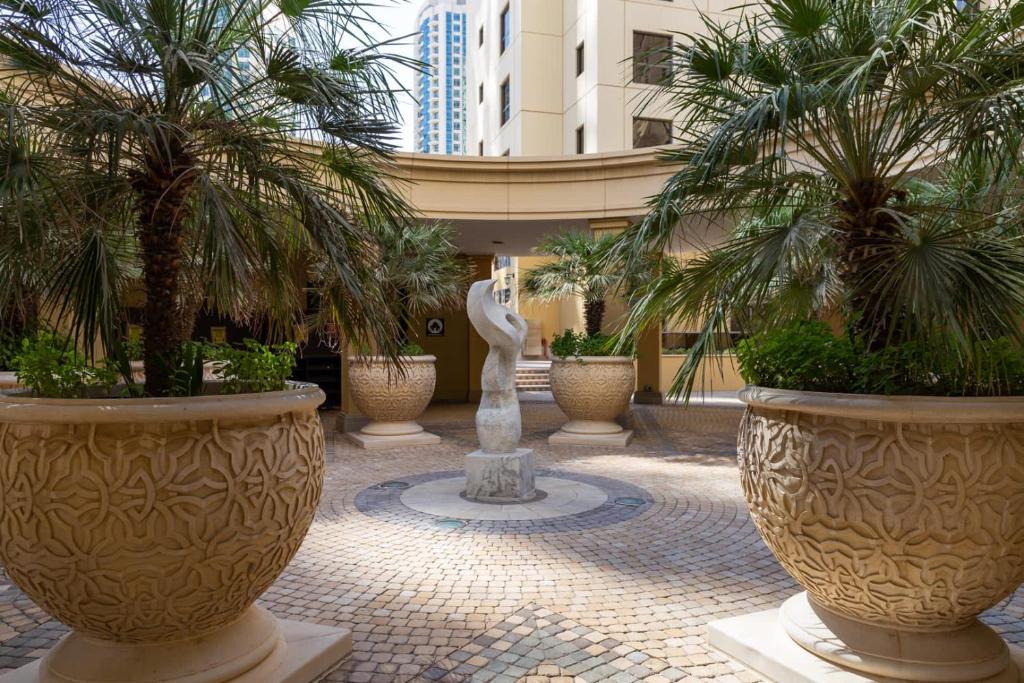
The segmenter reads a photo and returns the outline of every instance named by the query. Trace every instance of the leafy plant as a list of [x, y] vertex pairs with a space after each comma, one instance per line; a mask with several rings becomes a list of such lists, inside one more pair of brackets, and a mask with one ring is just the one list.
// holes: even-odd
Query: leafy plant
[[[834, 318], [874, 355], [915, 342], [932, 358], [959, 365], [961, 374], [1002, 371], [977, 356], [1000, 338], [1017, 350], [1024, 342], [1024, 215], [1021, 170], [1024, 116], [1019, 87], [1024, 74], [1023, 15], [1017, 5], [992, 3], [962, 11], [946, 0], [767, 0], [734, 19], [703, 18], [699, 32], [682, 36], [664, 56], [672, 61], [672, 81], [657, 91], [677, 103], [680, 145], [662, 155], [677, 166], [643, 221], [624, 233], [609, 254], [610, 262], [624, 268], [650, 250], [663, 253], [682, 240], [701, 245], [709, 222], [726, 227], [724, 240], [687, 258], [665, 256], [658, 274], [637, 295], [623, 330], [631, 334], [666, 319], [680, 327], [701, 330], [671, 391], [690, 394], [704, 358], [727, 348], [730, 330], [752, 333], [811, 318]], [[983, 385], [1007, 386], [1007, 376], [991, 376]]]
[[618, 336], [598, 334], [592, 335], [568, 329], [561, 334], [554, 335], [550, 347], [551, 353], [561, 359], [572, 357], [595, 356], [632, 355], [633, 349], [628, 346], [621, 348]]
[[207, 359], [207, 346], [202, 343], [189, 341], [183, 343], [170, 357], [165, 370], [170, 380], [170, 388], [168, 394], [173, 397], [181, 397], [203, 395], [205, 363]]
[[848, 335], [836, 335], [827, 324], [819, 321], [799, 321], [743, 339], [737, 345], [736, 352], [744, 379], [748, 383], [788, 390], [895, 395], [923, 395], [960, 396], [1024, 394], [1024, 351], [1004, 339], [979, 342], [973, 352], [979, 365], [960, 363], [953, 354], [916, 341], [904, 342], [873, 351], [862, 341]]
[[297, 346], [289, 342], [270, 346], [262, 344], [251, 339], [246, 339], [241, 349], [228, 346], [208, 346], [210, 357], [216, 364], [214, 375], [223, 382], [221, 389], [222, 393], [252, 393], [284, 390], [295, 366]]
[[401, 349], [400, 353], [404, 356], [420, 356], [425, 354], [423, 347], [416, 343], [406, 343]]
[[123, 345], [124, 353], [128, 361], [141, 361], [144, 357], [144, 345], [141, 338], [135, 337], [125, 341]]
[[19, 383], [29, 388], [35, 396], [50, 398], [74, 398], [86, 396], [90, 388], [98, 388], [108, 393], [117, 382], [117, 373], [109, 367], [91, 367], [83, 356], [66, 339], [62, 339], [50, 332], [41, 332], [33, 337], [22, 340], [21, 349], [14, 359]]
[[411, 61], [385, 54], [374, 38], [370, 3], [347, 0], [273, 3], [268, 0], [81, 0], [27, 0], [5, 4], [0, 17], [0, 156], [6, 161], [0, 168], [0, 303], [15, 299], [28, 282], [91, 353], [94, 339], [100, 338], [109, 356], [119, 356], [126, 292], [141, 282], [144, 296], [143, 340], [147, 395], [162, 396], [172, 393], [172, 358], [189, 335], [196, 308], [204, 303], [236, 320], [265, 319], [276, 334], [300, 337], [304, 331], [306, 291], [311, 276], [330, 275], [332, 287], [321, 296], [319, 324], [350, 340], [375, 340], [385, 355], [396, 356], [398, 345], [390, 292], [377, 280], [378, 237], [366, 224], [400, 225], [413, 211], [386, 180], [398, 121], [394, 67]]
[[21, 338], [17, 336], [7, 333], [0, 333], [0, 370], [8, 370], [13, 369], [13, 362], [21, 347]]
[[736, 354], [744, 380], [749, 383], [773, 388], [829, 392], [843, 392], [852, 390], [858, 360], [857, 351], [848, 336], [836, 336], [827, 324], [817, 321], [800, 321], [769, 332], [741, 340], [736, 347]]

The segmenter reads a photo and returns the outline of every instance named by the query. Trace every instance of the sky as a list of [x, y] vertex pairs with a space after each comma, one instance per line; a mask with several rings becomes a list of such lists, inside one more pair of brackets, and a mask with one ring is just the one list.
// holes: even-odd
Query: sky
[[[416, 17], [422, 0], [370, 0], [370, 11], [382, 26], [387, 36], [397, 37], [411, 34], [415, 31]], [[412, 97], [407, 94], [401, 97], [403, 125], [400, 149], [407, 151], [412, 151], [412, 126], [414, 119], [414, 103]], [[406, 56], [413, 56], [413, 38], [410, 36], [395, 50]], [[411, 88], [414, 74], [410, 69], [400, 75], [406, 88]]]

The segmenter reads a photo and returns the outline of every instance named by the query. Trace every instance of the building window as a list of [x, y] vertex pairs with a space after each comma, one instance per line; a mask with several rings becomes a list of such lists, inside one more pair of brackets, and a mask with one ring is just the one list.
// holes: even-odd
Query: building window
[[511, 41], [511, 31], [510, 8], [507, 4], [501, 13], [499, 26], [500, 42], [499, 54], [503, 54], [509, 46]]
[[585, 154], [585, 127], [582, 125], [576, 129], [575, 134], [576, 154]]
[[641, 118], [633, 118], [633, 148], [639, 148], [660, 146], [672, 143], [672, 120]]
[[509, 121], [510, 117], [511, 104], [510, 91], [510, 83], [508, 77], [502, 83], [500, 87], [500, 124], [503, 125]]
[[484, 99], [484, 84], [480, 83], [478, 87], [478, 102], [482, 103]]
[[576, 75], [578, 76], [584, 74], [585, 64], [585, 47], [582, 41], [576, 48]]
[[655, 84], [665, 81], [671, 74], [671, 59], [670, 52], [672, 44], [672, 36], [640, 32], [633, 32], [633, 80], [638, 83]]

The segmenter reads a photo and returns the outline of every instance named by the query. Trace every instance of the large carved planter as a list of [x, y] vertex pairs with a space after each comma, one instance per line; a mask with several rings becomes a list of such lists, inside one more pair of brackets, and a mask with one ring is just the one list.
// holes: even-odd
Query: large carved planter
[[786, 601], [779, 615], [786, 632], [802, 647], [834, 663], [870, 675], [910, 681], [1019, 681], [1006, 644], [975, 617], [1012, 593], [1024, 580], [1024, 398], [940, 398], [867, 396], [784, 391], [747, 387], [739, 396], [748, 406], [740, 428], [738, 446], [742, 485], [754, 522], [778, 560], [807, 591]]
[[371, 421], [360, 429], [359, 433], [350, 435], [358, 444], [371, 448], [439, 442], [439, 438], [426, 432], [417, 421], [426, 409], [433, 395], [436, 382], [435, 357], [430, 355], [403, 357], [404, 375], [396, 369], [387, 367], [383, 357], [349, 358], [348, 375], [352, 397], [357, 408]]
[[73, 631], [45, 656], [33, 677], [12, 679], [58, 683], [112, 682], [127, 683], [299, 680], [284, 671], [291, 657], [280, 622], [254, 603], [291, 561], [309, 529], [321, 494], [324, 469], [324, 440], [317, 408], [325, 396], [315, 385], [295, 385], [285, 392], [188, 398], [63, 400], [0, 396], [0, 557], [12, 581], [49, 614], [72, 627]]
[[556, 402], [570, 420], [550, 439], [551, 443], [614, 443], [625, 446], [631, 436], [615, 419], [627, 411], [635, 386], [635, 369], [632, 357], [616, 356], [606, 357], [584, 356], [553, 360], [550, 369], [550, 386]]

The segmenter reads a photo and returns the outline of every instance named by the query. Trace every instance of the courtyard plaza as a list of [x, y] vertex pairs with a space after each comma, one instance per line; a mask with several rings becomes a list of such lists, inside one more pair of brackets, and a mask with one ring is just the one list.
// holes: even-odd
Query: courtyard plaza
[[[799, 590], [756, 534], [741, 492], [735, 460], [735, 434], [741, 411], [728, 400], [710, 400], [697, 407], [637, 405], [623, 419], [637, 436], [627, 448], [549, 446], [547, 439], [566, 419], [541, 393], [523, 395], [523, 444], [537, 454], [538, 486], [548, 496], [526, 506], [488, 506], [485, 513], [447, 489], [460, 476], [465, 454], [477, 448], [473, 405], [434, 405], [421, 419], [426, 429], [443, 437], [440, 445], [380, 451], [362, 451], [334, 430], [335, 414], [324, 412], [328, 465], [320, 511], [299, 553], [260, 603], [280, 617], [352, 629], [352, 654], [323, 680], [336, 682], [473, 681], [500, 683], [648, 682], [683, 681], [751, 682], [763, 679], [708, 646], [706, 625], [715, 619], [773, 608]], [[43, 655], [68, 629], [46, 615], [0, 573], [0, 672], [17, 668]], [[1024, 644], [1024, 588], [981, 617], [1013, 644]]]

